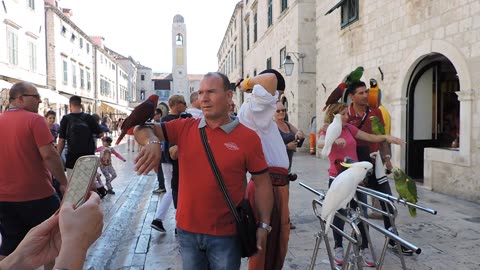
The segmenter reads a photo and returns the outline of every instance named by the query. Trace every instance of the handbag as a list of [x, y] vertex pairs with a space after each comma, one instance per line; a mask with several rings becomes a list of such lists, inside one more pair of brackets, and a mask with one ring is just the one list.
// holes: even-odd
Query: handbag
[[213, 171], [220, 189], [224, 196], [228, 206], [235, 219], [237, 230], [237, 237], [241, 246], [241, 257], [243, 258], [252, 256], [257, 252], [256, 239], [257, 224], [255, 218], [252, 207], [247, 199], [243, 198], [239, 205], [235, 207], [230, 197], [227, 192], [223, 179], [216, 163], [212, 152], [208, 144], [208, 143], [204, 126], [200, 130], [201, 139], [212, 170]]

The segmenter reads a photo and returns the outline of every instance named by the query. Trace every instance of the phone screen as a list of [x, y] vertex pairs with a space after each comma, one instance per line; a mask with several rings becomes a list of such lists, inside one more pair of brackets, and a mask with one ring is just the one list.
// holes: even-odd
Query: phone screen
[[87, 195], [90, 189], [96, 174], [99, 162], [99, 158], [95, 155], [81, 156], [76, 162], [65, 193], [63, 197], [63, 201], [74, 203], [76, 207], [80, 206], [84, 202]]

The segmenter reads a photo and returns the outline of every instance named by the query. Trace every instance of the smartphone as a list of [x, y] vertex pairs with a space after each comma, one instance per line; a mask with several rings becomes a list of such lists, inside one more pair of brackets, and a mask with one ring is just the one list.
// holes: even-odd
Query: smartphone
[[68, 183], [67, 189], [63, 197], [62, 202], [70, 202], [75, 204], [75, 208], [79, 206], [85, 202], [87, 194], [91, 189], [92, 184], [95, 178], [96, 174], [99, 164], [99, 158], [94, 155], [89, 155], [78, 158], [74, 166], [73, 171]]
[[300, 147], [302, 146], [305, 139], [306, 138], [302, 138], [300, 139], [296, 139], [297, 145], [295, 146]]

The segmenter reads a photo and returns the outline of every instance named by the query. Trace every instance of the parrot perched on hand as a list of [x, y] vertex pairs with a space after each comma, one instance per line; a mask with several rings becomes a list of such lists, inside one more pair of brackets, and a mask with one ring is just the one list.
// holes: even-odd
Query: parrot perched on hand
[[119, 137], [116, 142], [116, 145], [118, 145], [126, 134], [129, 129], [138, 125], [144, 124], [147, 120], [153, 117], [158, 102], [159, 96], [155, 94], [150, 96], [146, 100], [135, 108], [132, 112], [124, 121], [121, 127], [121, 133]]
[[373, 78], [371, 78], [370, 81], [370, 87], [368, 93], [368, 105], [373, 108], [378, 108], [381, 104], [382, 92], [378, 85], [377, 81]]
[[329, 105], [334, 104], [338, 102], [341, 97], [342, 99], [342, 97], [347, 86], [346, 83], [342, 82], [334, 89], [328, 98], [325, 103], [325, 106], [322, 111], [325, 111]]
[[[415, 181], [408, 176], [400, 169], [395, 167], [393, 170], [393, 174], [395, 182], [395, 186], [400, 198], [401, 198], [411, 203], [417, 203], [418, 200], [416, 184]], [[408, 206], [409, 212], [412, 217], [416, 217], [416, 208]]]
[[323, 202], [323, 205], [321, 213], [321, 217], [326, 223], [325, 233], [327, 233], [336, 211], [346, 207], [355, 194], [358, 185], [365, 177], [367, 173], [374, 166], [369, 162], [364, 161], [351, 164], [342, 163], [343, 166], [348, 167], [348, 169], [339, 174], [332, 183]]
[[351, 85], [351, 84], [359, 81], [363, 75], [364, 69], [362, 66], [359, 66], [347, 76], [345, 83], [346, 83], [347, 87]]
[[341, 116], [340, 114], [336, 114], [332, 122], [328, 127], [326, 131], [325, 140], [321, 155], [328, 158], [328, 156], [330, 153], [332, 146], [335, 141], [341, 134], [343, 126]]
[[380, 119], [376, 116], [370, 116], [371, 123], [372, 133], [376, 135], [385, 135], [385, 129], [383, 125], [380, 121]]

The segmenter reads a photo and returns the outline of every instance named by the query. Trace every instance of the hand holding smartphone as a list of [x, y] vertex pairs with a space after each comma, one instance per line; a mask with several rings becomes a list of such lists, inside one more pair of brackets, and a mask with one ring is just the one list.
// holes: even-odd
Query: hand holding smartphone
[[302, 139], [298, 138], [296, 139], [297, 145], [297, 147], [301, 147], [302, 146], [305, 139], [306, 138], [300, 138]]
[[75, 208], [83, 204], [95, 178], [96, 174], [99, 164], [99, 159], [96, 155], [81, 156], [76, 162], [71, 176], [68, 180], [68, 184], [67, 189], [63, 197], [62, 203], [66, 201], [75, 204]]

